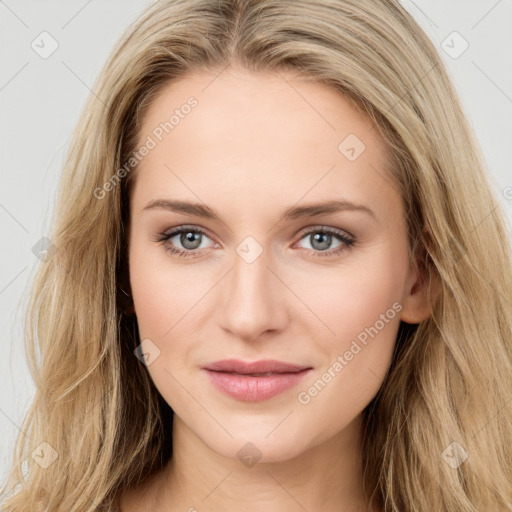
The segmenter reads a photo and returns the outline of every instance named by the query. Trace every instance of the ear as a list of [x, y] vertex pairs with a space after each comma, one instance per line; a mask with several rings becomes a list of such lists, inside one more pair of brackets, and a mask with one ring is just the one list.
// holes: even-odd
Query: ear
[[439, 289], [437, 276], [428, 265], [426, 256], [426, 252], [423, 247], [415, 253], [410, 262], [409, 270], [404, 291], [403, 306], [401, 313], [401, 320], [409, 324], [416, 324], [424, 320], [430, 316], [432, 312], [432, 305], [435, 300]]

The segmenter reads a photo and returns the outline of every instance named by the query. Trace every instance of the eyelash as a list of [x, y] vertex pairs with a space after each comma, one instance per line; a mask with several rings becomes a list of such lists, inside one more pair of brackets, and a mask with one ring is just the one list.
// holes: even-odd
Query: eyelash
[[[328, 251], [323, 251], [306, 249], [308, 255], [312, 253], [316, 257], [327, 257], [336, 255], [349, 248], [356, 242], [355, 238], [347, 236], [340, 230], [325, 226], [318, 228], [313, 228], [302, 234], [300, 240], [311, 234], [319, 233], [331, 235], [339, 239], [342, 243], [338, 248]], [[159, 242], [165, 242], [178, 234], [187, 233], [191, 232], [208, 236], [206, 232], [200, 228], [193, 226], [181, 226], [168, 231], [160, 233], [154, 241]], [[178, 249], [170, 246], [165, 249], [178, 257], [199, 257], [198, 253], [201, 249], [191, 250], [186, 250]]]

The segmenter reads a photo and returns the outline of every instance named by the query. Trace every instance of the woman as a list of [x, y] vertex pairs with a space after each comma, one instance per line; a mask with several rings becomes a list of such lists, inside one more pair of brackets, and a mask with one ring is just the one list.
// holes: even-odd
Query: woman
[[[4, 488], [11, 493], [4, 506], [6, 511], [51, 510], [244, 510], [387, 511], [512, 511], [511, 261], [504, 218], [489, 184], [481, 156], [441, 60], [425, 34], [397, 2], [349, 1], [166, 0], [154, 3], [123, 37], [107, 62], [77, 128], [63, 174], [51, 240], [56, 248], [42, 265], [34, 287], [27, 328], [29, 354], [37, 391], [17, 445], [13, 470]], [[21, 473], [22, 460], [28, 461], [28, 477]]]

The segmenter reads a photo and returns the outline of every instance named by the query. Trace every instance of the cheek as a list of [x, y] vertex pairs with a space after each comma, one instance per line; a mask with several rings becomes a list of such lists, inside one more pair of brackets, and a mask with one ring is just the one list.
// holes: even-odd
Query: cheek
[[[360, 258], [355, 256], [336, 268], [322, 269], [314, 273], [304, 273], [295, 279], [297, 295], [304, 298], [308, 307], [319, 318], [314, 321], [319, 331], [317, 338], [328, 352], [343, 350], [348, 343], [362, 333], [377, 322], [377, 327], [383, 329], [382, 314], [386, 326], [399, 323], [399, 315], [407, 269], [407, 251], [395, 252], [389, 247], [384, 246], [373, 248]], [[303, 328], [311, 327], [313, 320], [309, 315], [302, 315]]]
[[345, 427], [365, 408], [378, 391], [390, 365], [399, 326], [403, 285], [406, 274], [407, 252], [394, 252], [388, 249], [372, 252], [371, 258], [362, 258], [359, 263], [333, 273], [332, 279], [324, 284], [324, 293], [311, 295], [311, 306], [322, 313], [322, 319], [335, 334], [317, 337], [318, 347], [324, 355], [323, 365], [298, 391], [297, 400], [307, 421], [320, 418], [327, 429], [322, 434], [328, 436]]
[[198, 363], [204, 355], [205, 347], [200, 342], [205, 340], [204, 330], [215, 309], [215, 294], [213, 288], [220, 277], [209, 268], [199, 269], [202, 263], [186, 264], [178, 263], [168, 255], [163, 246], [151, 250], [145, 250], [142, 244], [133, 243], [130, 254], [130, 281], [141, 340], [149, 339], [156, 347], [155, 351], [159, 355], [147, 369], [158, 390], [176, 412], [183, 412], [192, 409], [189, 396], [183, 389], [183, 384], [196, 376]]
[[130, 282], [141, 336], [159, 339], [163, 342], [171, 338], [176, 331], [183, 330], [182, 324], [189, 324], [197, 313], [196, 307], [198, 302], [212, 286], [204, 274], [200, 279], [193, 265], [179, 265], [173, 262], [163, 246], [146, 251], [140, 249], [138, 245], [134, 243], [130, 253]]
[[151, 251], [143, 249], [135, 243], [130, 250], [130, 282], [137, 318], [140, 340], [151, 340], [150, 349], [157, 355], [146, 368], [156, 387], [175, 412], [182, 415], [193, 414], [200, 416], [201, 410], [184, 390], [183, 384], [188, 382], [192, 359], [191, 355], [195, 346], [194, 340], [201, 339], [198, 334], [199, 324], [197, 320], [202, 303], [200, 300], [211, 288], [205, 280], [197, 278], [197, 273], [192, 270], [193, 266], [171, 264], [163, 246]]

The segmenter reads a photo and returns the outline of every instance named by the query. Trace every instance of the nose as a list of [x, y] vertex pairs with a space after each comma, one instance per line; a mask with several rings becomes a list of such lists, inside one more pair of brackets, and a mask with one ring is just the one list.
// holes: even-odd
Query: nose
[[222, 292], [223, 298], [218, 317], [221, 327], [237, 337], [246, 341], [256, 340], [271, 332], [277, 332], [284, 329], [288, 323], [287, 301], [285, 295], [286, 289], [282, 282], [275, 276], [277, 270], [268, 268], [268, 262], [263, 252], [255, 261], [249, 263], [235, 253], [234, 267], [224, 281]]

